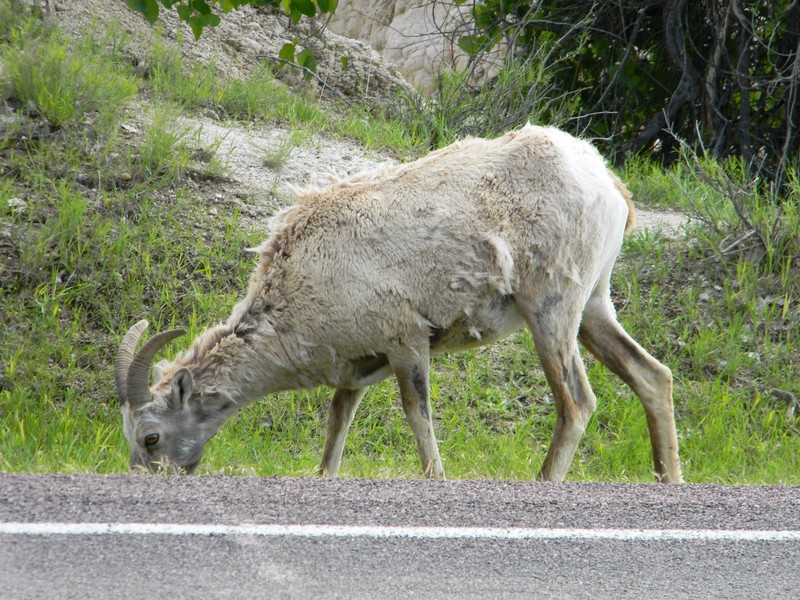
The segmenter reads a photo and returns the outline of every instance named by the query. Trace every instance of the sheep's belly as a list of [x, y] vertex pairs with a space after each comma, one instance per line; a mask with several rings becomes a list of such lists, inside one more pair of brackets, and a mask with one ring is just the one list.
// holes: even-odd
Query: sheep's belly
[[[432, 326], [430, 342], [431, 354], [458, 351], [489, 344], [504, 338], [525, 326], [524, 320], [511, 296], [498, 296], [471, 316], [464, 316], [445, 328]], [[382, 380], [392, 374], [386, 355], [381, 353], [367, 356], [347, 362], [348, 366], [340, 375], [339, 381], [331, 384], [338, 387], [355, 388], [367, 386]]]
[[446, 352], [458, 351], [486, 345], [504, 338], [522, 328], [525, 323], [512, 296], [496, 296], [486, 305], [477, 309], [472, 315], [464, 315], [445, 328], [433, 328], [431, 332], [431, 354]]

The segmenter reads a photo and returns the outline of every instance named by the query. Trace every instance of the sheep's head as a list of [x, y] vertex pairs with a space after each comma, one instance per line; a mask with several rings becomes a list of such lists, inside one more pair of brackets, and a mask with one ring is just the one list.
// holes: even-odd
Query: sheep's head
[[202, 419], [197, 402], [192, 402], [193, 382], [191, 373], [185, 368], [178, 369], [167, 381], [158, 381], [151, 390], [149, 383], [150, 370], [154, 358], [158, 351], [171, 340], [186, 333], [182, 330], [172, 330], [160, 333], [147, 341], [137, 352], [136, 347], [149, 322], [144, 320], [131, 327], [123, 339], [115, 363], [115, 378], [123, 419], [124, 432], [130, 447], [131, 469], [145, 468], [152, 472], [166, 471], [191, 473], [199, 463], [207, 438], [199, 426]]

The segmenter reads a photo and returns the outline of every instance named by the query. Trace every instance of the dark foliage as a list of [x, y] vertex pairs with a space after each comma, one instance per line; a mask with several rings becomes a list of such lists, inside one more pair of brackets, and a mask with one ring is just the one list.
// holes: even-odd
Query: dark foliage
[[593, 137], [604, 139], [619, 161], [629, 155], [645, 153], [668, 163], [678, 158], [679, 140], [691, 144], [696, 150], [713, 157], [741, 156], [752, 173], [781, 187], [800, 147], [800, 3], [792, 0], [546, 0], [484, 0], [473, 7], [476, 24], [474, 35], [459, 40], [461, 47], [477, 57], [500, 42], [509, 47], [509, 60], [524, 62], [534, 56], [552, 59], [556, 79], [563, 90], [576, 90], [580, 97], [580, 127]]

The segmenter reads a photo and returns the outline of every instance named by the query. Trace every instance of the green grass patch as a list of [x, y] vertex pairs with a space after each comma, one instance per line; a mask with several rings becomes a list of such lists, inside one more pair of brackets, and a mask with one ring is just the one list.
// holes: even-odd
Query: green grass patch
[[136, 93], [137, 85], [133, 77], [115, 62], [115, 56], [99, 52], [96, 44], [87, 37], [72, 42], [57, 30], [46, 32], [34, 21], [28, 20], [12, 31], [0, 57], [5, 65], [3, 76], [8, 93], [27, 110], [38, 112], [54, 127], [73, 126], [87, 119], [95, 120], [97, 128], [104, 129], [115, 123], [120, 107]]

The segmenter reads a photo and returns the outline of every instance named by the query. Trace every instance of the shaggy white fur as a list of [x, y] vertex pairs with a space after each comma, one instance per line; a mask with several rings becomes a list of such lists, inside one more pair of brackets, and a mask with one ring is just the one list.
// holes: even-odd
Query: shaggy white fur
[[[490, 343], [527, 324], [557, 403], [558, 421], [540, 478], [563, 479], [595, 402], [577, 347], [577, 339], [632, 387], [644, 404], [653, 443], [655, 472], [664, 481], [681, 481], [672, 405], [670, 372], [633, 341], [617, 323], [609, 292], [610, 273], [633, 214], [630, 195], [593, 146], [556, 129], [529, 125], [495, 139], [466, 139], [407, 164], [384, 167], [341, 180], [334, 178], [300, 192], [297, 205], [282, 211], [271, 221], [272, 234], [256, 251], [261, 256], [244, 299], [237, 304], [227, 322], [202, 334], [187, 352], [163, 369], [150, 394], [125, 420], [132, 445], [153, 427], [148, 407], [164, 408], [164, 396], [186, 394], [165, 404], [177, 407], [173, 415], [158, 412], [168, 434], [180, 440], [141, 459], [144, 464], [194, 461], [203, 444], [238, 407], [274, 391], [327, 385], [338, 389], [331, 406], [328, 439], [320, 471], [335, 475], [348, 426], [367, 385], [393, 374], [398, 378], [404, 408], [416, 438], [424, 472], [433, 477], [445, 477], [433, 432], [428, 391], [429, 358], [432, 354]], [[174, 379], [180, 375], [186, 385], [175, 390]]]

